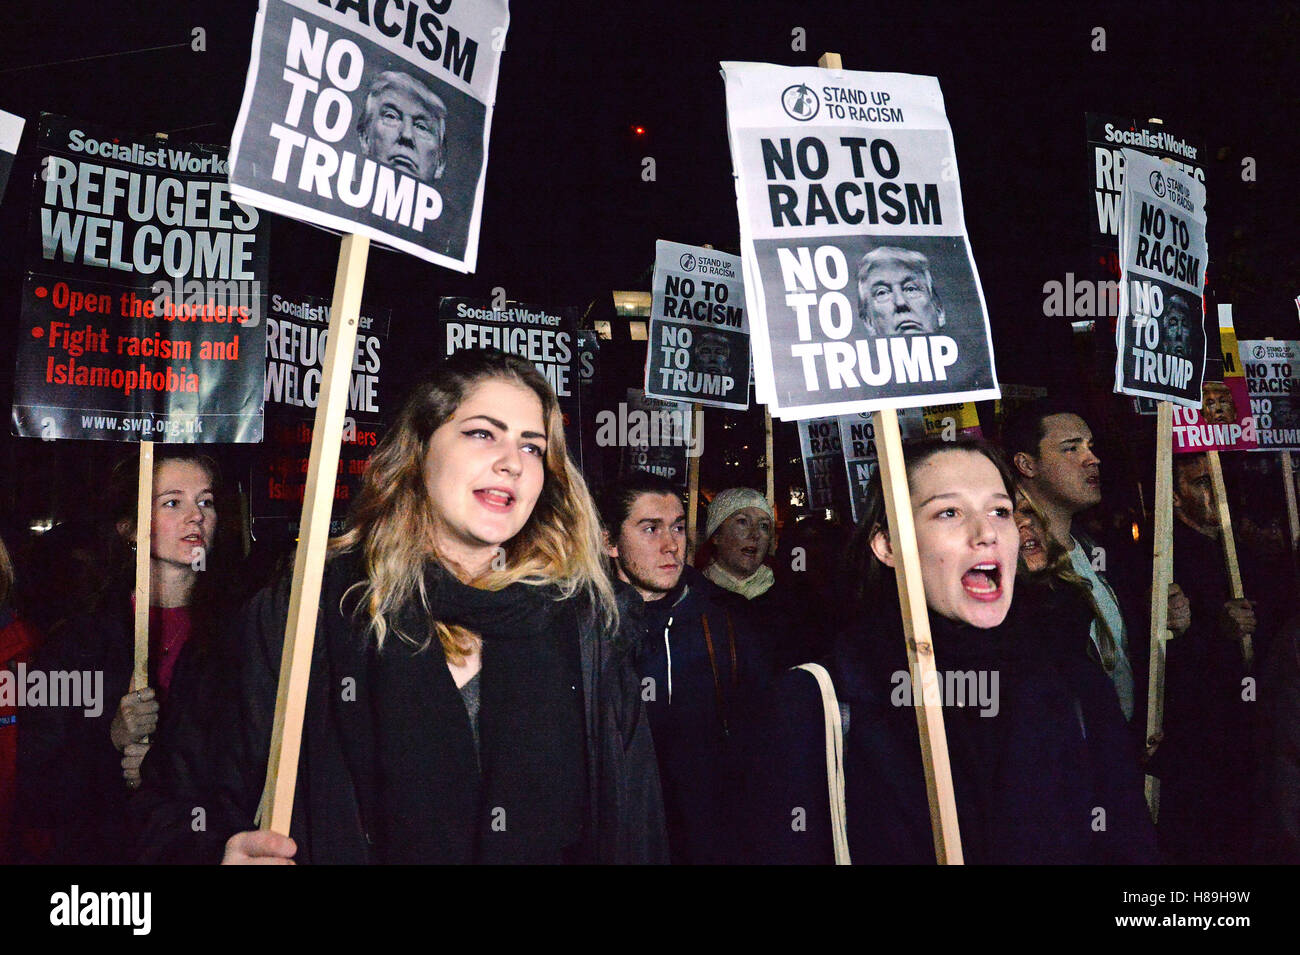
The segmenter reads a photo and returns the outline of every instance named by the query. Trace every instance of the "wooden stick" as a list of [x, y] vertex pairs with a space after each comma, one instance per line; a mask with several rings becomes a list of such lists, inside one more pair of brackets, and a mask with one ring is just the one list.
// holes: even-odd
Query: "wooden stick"
[[[896, 410], [888, 409], [873, 414], [879, 466], [881, 471], [892, 548], [896, 561], [895, 570], [911, 676], [914, 708], [917, 720], [937, 864], [964, 864], [941, 702], [923, 690], [939, 684], [912, 515], [912, 508]], [[924, 705], [915, 705], [920, 694]]]
[[150, 580], [151, 562], [151, 530], [154, 458], [154, 441], [140, 441], [139, 446], [139, 467], [137, 493], [135, 568], [134, 646], [133, 671], [130, 686], [132, 692], [148, 686], [149, 625], [151, 592]]
[[[1226, 490], [1219, 454], [1217, 451], [1210, 451], [1206, 454], [1217, 507], [1223, 551], [1229, 578], [1231, 596], [1233, 600], [1244, 600], [1244, 594]], [[1253, 641], [1249, 635], [1242, 639], [1241, 648], [1243, 660], [1248, 671], [1253, 665]]]
[[1290, 532], [1291, 551], [1294, 559], [1297, 548], [1300, 544], [1300, 514], [1298, 510], [1292, 456], [1290, 451], [1280, 452], [1286, 504], [1287, 508]]
[[[918, 729], [937, 864], [962, 865], [963, 857], [946, 736], [940, 703], [923, 689], [937, 684], [938, 678], [921, 573], [897, 412], [890, 408], [873, 414], [876, 445], [884, 492], [891, 541], [896, 560], [895, 570], [907, 650]], [[842, 69], [841, 55], [828, 52], [819, 57], [818, 66], [825, 69]], [[916, 694], [922, 694], [923, 705], [916, 706]]]
[[700, 405], [692, 405], [692, 436], [696, 444], [695, 449], [697, 453], [688, 460], [687, 544], [686, 562], [691, 563], [697, 550], [696, 543], [700, 460], [702, 456], [697, 452], [702, 449], [699, 443], [703, 440], [704, 408]]
[[[1153, 506], [1154, 517], [1153, 578], [1151, 598], [1148, 699], [1146, 736], [1148, 740], [1162, 732], [1165, 685], [1166, 642], [1171, 636], [1168, 630], [1168, 593], [1173, 574], [1172, 533], [1173, 529], [1172, 420], [1172, 403], [1160, 400], [1157, 413], [1155, 490]], [[1145, 778], [1145, 795], [1153, 822], [1158, 820], [1160, 793], [1160, 780], [1148, 774]]]
[[770, 412], [765, 405], [764, 411], [765, 415], [765, 453], [766, 475], [766, 498], [775, 513], [776, 506], [775, 495], [775, 470], [773, 432], [773, 422]]
[[294, 567], [265, 786], [259, 812], [261, 828], [288, 835], [291, 821], [305, 707], [340, 449], [370, 239], [350, 233], [342, 239], [331, 311], [328, 340], [313, 433], [297, 551]]

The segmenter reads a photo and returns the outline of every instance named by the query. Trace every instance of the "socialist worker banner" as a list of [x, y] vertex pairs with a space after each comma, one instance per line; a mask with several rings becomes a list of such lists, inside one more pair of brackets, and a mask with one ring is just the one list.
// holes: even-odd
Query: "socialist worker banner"
[[192, 443], [261, 441], [263, 425], [264, 315], [268, 241], [256, 209], [231, 200], [224, 149], [138, 136], [46, 114], [38, 124], [37, 143], [41, 158], [27, 243], [27, 272], [22, 291], [12, 424], [15, 435], [46, 438]]

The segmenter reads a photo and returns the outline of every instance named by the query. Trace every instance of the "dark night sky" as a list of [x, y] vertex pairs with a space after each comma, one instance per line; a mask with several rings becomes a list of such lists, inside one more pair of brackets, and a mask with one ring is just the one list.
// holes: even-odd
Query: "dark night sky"
[[[1240, 337], [1297, 337], [1294, 297], [1300, 290], [1300, 243], [1295, 242], [1298, 105], [1294, 62], [1300, 5], [1169, 3], [1078, 4], [514, 3], [491, 138], [478, 273], [467, 278], [387, 250], [371, 254], [366, 300], [392, 309], [401, 362], [384, 370], [395, 385], [427, 361], [433, 345], [422, 331], [441, 294], [482, 294], [502, 285], [512, 299], [584, 306], [618, 288], [647, 288], [656, 238], [737, 248], [738, 229], [718, 61], [730, 59], [812, 66], [822, 50], [840, 51], [846, 68], [938, 75], [955, 139], [969, 233], [989, 306], [1002, 380], [1042, 382], [1073, 370], [1067, 320], [1042, 317], [1043, 283], [1088, 268], [1089, 173], [1084, 112], [1163, 117], [1175, 132], [1203, 139], [1208, 147], [1210, 277], [1221, 301], [1233, 301]], [[170, 131], [173, 138], [228, 144], [242, 92], [256, 5], [248, 0], [179, 0], [164, 2], [24, 3], [0, 31], [0, 107], [28, 117], [29, 131], [0, 211], [0, 341], [13, 342], [35, 158], [29, 147], [32, 126], [42, 109], [133, 131]], [[272, 284], [328, 296], [338, 240], [311, 228], [280, 219], [272, 232]], [[27, 69], [34, 64], [171, 45], [175, 48]], [[1257, 183], [1240, 180], [1242, 157], [1256, 159]], [[189, 50], [192, 27], [206, 30], [207, 52]], [[656, 159], [657, 181], [640, 179], [645, 155]], [[1106, 30], [1106, 52], [1090, 49], [1094, 27]], [[806, 52], [791, 50], [793, 29], [806, 30]], [[12, 364], [4, 361], [0, 389], [11, 394]], [[0, 460], [12, 462], [26, 454], [9, 448]], [[643, 140], [630, 135], [633, 123], [648, 128]]]

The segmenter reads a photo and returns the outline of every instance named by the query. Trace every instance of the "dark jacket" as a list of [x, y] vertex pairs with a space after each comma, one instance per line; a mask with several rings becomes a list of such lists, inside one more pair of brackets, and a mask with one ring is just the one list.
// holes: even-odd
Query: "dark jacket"
[[30, 670], [89, 672], [102, 679], [99, 714], [87, 716], [84, 707], [31, 706], [23, 708], [19, 742], [18, 811], [21, 824], [50, 832], [53, 840], [49, 856], [41, 861], [62, 864], [109, 864], [129, 861], [131, 853], [131, 818], [128, 812], [128, 791], [122, 773], [122, 755], [111, 742], [110, 730], [120, 699], [128, 692], [133, 666], [133, 630], [129, 599], [109, 599], [104, 610], [65, 621], [51, 634], [30, 665]]
[[1259, 681], [1259, 705], [1262, 710], [1262, 733], [1259, 741], [1261, 802], [1256, 834], [1256, 853], [1253, 861], [1292, 865], [1300, 863], [1300, 617], [1292, 619], [1280, 630], [1261, 666]]
[[[1048, 618], [1030, 608], [1018, 589], [1013, 616], [999, 628], [979, 630], [932, 616], [931, 625], [941, 671], [974, 671], [990, 691], [994, 672], [999, 683], [989, 702], [945, 700], [943, 712], [965, 861], [972, 864], [1155, 862], [1154, 837], [1142, 797], [1142, 786], [1112, 686], [1101, 669], [1081, 655], [1055, 655], [1047, 637], [1048, 628], [1062, 628], [1065, 611], [1076, 616], [1075, 637], [1087, 623], [1076, 608], [1060, 608]], [[890, 626], [842, 631], [828, 664], [839, 700], [849, 716], [844, 749], [848, 839], [853, 862], [860, 864], [927, 864], [935, 860], [915, 714], [906, 695], [907, 658], [899, 622]], [[814, 678], [794, 669], [780, 677], [747, 751], [751, 859], [762, 862], [829, 864], [832, 860], [822, 701]]]
[[[10, 864], [17, 860], [18, 844], [14, 824], [14, 806], [17, 782], [17, 743], [20, 726], [26, 727], [26, 719], [19, 721], [19, 709], [16, 702], [12, 705], [0, 704], [0, 865]], [[34, 626], [17, 616], [11, 607], [0, 604], [0, 670], [9, 669], [16, 675], [18, 664], [30, 662], [31, 656], [41, 642], [39, 633]]]
[[639, 635], [637, 662], [660, 770], [673, 863], [723, 864], [735, 861], [734, 807], [739, 795], [729, 740], [749, 718], [754, 696], [770, 682], [771, 669], [765, 649], [744, 618], [735, 613], [723, 592], [692, 568], [686, 567], [677, 587], [659, 600], [645, 602], [631, 614]]
[[[1257, 742], [1258, 690], [1248, 693], [1242, 681], [1248, 676], [1239, 645], [1219, 634], [1219, 615], [1230, 595], [1221, 544], [1175, 520], [1173, 538], [1176, 575], [1191, 604], [1191, 628], [1167, 643], [1163, 740], [1150, 767], [1162, 780], [1158, 832], [1170, 862], [1193, 864], [1238, 864], [1252, 862], [1255, 803], [1252, 783], [1257, 773]], [[1267, 634], [1257, 630], [1256, 660], [1265, 660]]]
[[[288, 579], [259, 593], [229, 629], [221, 656], [202, 672], [185, 675], [203, 684], [192, 707], [178, 710], [178, 722], [144, 761], [141, 798], [148, 801], [147, 823], [140, 842], [143, 861], [220, 861], [225, 840], [237, 832], [252, 829], [264, 785], [289, 593]], [[365, 638], [361, 628], [338, 609], [344, 592], [360, 578], [354, 558], [346, 554], [327, 564], [315, 639], [290, 833], [298, 845], [297, 862], [362, 864], [376, 861], [358, 790], [360, 774], [345, 742], [367, 716], [359, 706], [343, 701], [348, 679], [358, 694], [352, 700], [364, 698]], [[580, 612], [580, 648], [585, 716], [590, 852], [596, 862], [666, 862], [667, 846], [654, 752], [630, 655], [632, 639], [605, 631], [587, 612]], [[204, 808], [204, 831], [194, 832], [194, 807]], [[623, 614], [636, 596], [630, 588], [618, 595]]]

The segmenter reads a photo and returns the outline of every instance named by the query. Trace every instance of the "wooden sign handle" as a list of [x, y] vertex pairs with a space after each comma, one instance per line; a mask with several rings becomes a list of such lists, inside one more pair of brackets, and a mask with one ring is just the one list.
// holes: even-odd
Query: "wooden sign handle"
[[700, 443], [703, 439], [704, 409], [702, 405], [692, 405], [692, 437], [695, 443], [695, 454], [688, 459], [687, 538], [687, 546], [686, 563], [692, 563], [696, 552], [697, 516], [699, 500]]
[[1280, 452], [1285, 497], [1289, 524], [1291, 549], [1293, 557], [1300, 546], [1300, 512], [1297, 507], [1297, 499], [1292, 456], [1290, 451]]
[[773, 426], [773, 421], [769, 409], [764, 406], [765, 436], [766, 497], [769, 505], [775, 514], [776, 507], [775, 494], [775, 472]]
[[[909, 663], [922, 758], [937, 863], [941, 865], [962, 865], [963, 857], [944, 722], [940, 702], [923, 689], [938, 685], [936, 664], [923, 585], [897, 411], [889, 409], [872, 413], [891, 541], [898, 560], [895, 570]], [[841, 55], [829, 52], [822, 55], [817, 64], [823, 69], [842, 69]], [[922, 705], [915, 705], [919, 693]]]
[[350, 233], [342, 238], [330, 317], [329, 332], [314, 426], [298, 543], [294, 566], [265, 785], [259, 816], [261, 828], [288, 836], [291, 821], [305, 707], [341, 443], [370, 239]]
[[[1207, 459], [1216, 502], [1224, 557], [1229, 578], [1230, 592], [1233, 600], [1241, 600], [1245, 597], [1241, 577], [1234, 535], [1219, 452], [1210, 450], [1207, 454]], [[1247, 636], [1242, 639], [1241, 648], [1243, 661], [1248, 671], [1253, 665], [1253, 640]]]
[[[1147, 741], [1162, 732], [1165, 688], [1166, 642], [1171, 636], [1168, 630], [1168, 593], [1173, 575], [1172, 532], [1173, 528], [1172, 421], [1172, 403], [1160, 400], [1157, 410], [1155, 490], [1153, 506], [1154, 519], [1153, 576], [1151, 597], [1148, 698], [1146, 735]], [[1145, 795], [1153, 822], [1158, 820], [1160, 793], [1160, 780], [1147, 774], [1144, 784]]]
[[139, 446], [139, 467], [137, 491], [134, 610], [134, 641], [133, 670], [129, 691], [135, 691], [148, 686], [149, 625], [151, 592], [150, 580], [151, 562], [151, 529], [154, 461], [154, 441], [140, 441]]
[[896, 560], [895, 570], [911, 677], [913, 704], [917, 720], [937, 864], [964, 864], [941, 701], [928, 689], [939, 686], [935, 653], [930, 628], [897, 413], [893, 408], [873, 413], [876, 444], [892, 547]]

